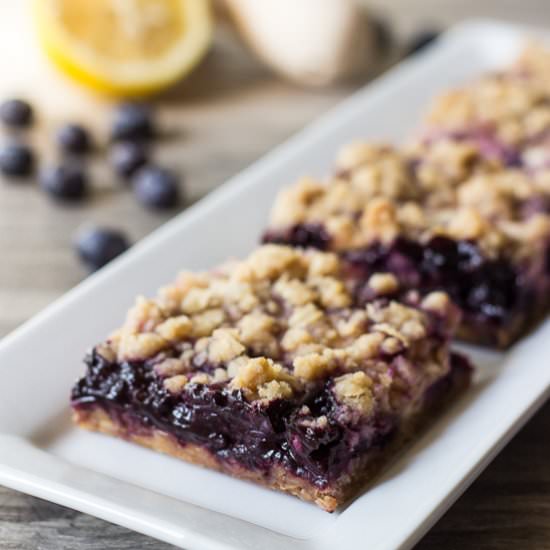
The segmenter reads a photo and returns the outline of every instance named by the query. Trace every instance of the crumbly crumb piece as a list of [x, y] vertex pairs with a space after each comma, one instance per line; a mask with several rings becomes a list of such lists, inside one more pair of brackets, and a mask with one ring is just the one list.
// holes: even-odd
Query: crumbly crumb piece
[[96, 352], [103, 357], [106, 361], [112, 362], [116, 360], [116, 350], [107, 342], [106, 342], [99, 345], [95, 348]]
[[282, 276], [277, 280], [273, 286], [274, 291], [287, 302], [294, 306], [301, 306], [313, 301], [317, 298], [316, 294], [313, 289], [304, 282], [294, 278], [290, 278], [286, 276]]
[[162, 382], [166, 390], [173, 394], [178, 394], [182, 392], [188, 382], [188, 378], [184, 375], [177, 375], [167, 378]]
[[203, 372], [199, 372], [190, 377], [189, 383], [196, 384], [202, 384], [207, 385], [211, 383], [212, 381], [212, 377], [208, 374]]
[[315, 277], [310, 279], [310, 283], [318, 290], [320, 302], [326, 308], [339, 308], [348, 307], [351, 303], [352, 299], [343, 281], [334, 277], [325, 276], [323, 277]]
[[210, 334], [224, 322], [225, 318], [224, 310], [216, 308], [217, 309], [208, 309], [206, 310], [191, 316], [192, 327], [191, 336], [195, 338], [199, 338]]
[[180, 316], [172, 317], [163, 322], [156, 327], [156, 332], [165, 339], [171, 341], [175, 341], [182, 340], [191, 333], [192, 325], [191, 320], [186, 315], [178, 315]]
[[269, 401], [277, 399], [287, 399], [291, 398], [293, 394], [293, 390], [289, 383], [285, 381], [272, 380], [258, 387], [258, 395], [260, 399], [265, 399]]
[[385, 337], [379, 332], [372, 332], [367, 334], [363, 334], [352, 343], [347, 349], [351, 357], [356, 361], [360, 361], [373, 358], [377, 356], [380, 350], [380, 347]]
[[336, 396], [341, 402], [364, 415], [368, 414], [372, 411], [374, 404], [374, 398], [372, 390], [373, 382], [371, 378], [365, 373], [361, 371], [345, 374], [335, 379], [334, 388], [334, 392]]
[[321, 253], [313, 251], [315, 252], [311, 252], [309, 265], [308, 268], [308, 273], [309, 277], [327, 276], [339, 274], [340, 266], [338, 256], [332, 253]]
[[336, 326], [338, 332], [342, 338], [357, 337], [365, 332], [367, 324], [367, 315], [365, 310], [357, 310], [352, 312], [348, 318], [344, 318], [338, 319]]
[[160, 376], [168, 378], [177, 375], [182, 374], [188, 370], [186, 364], [182, 359], [174, 358], [167, 358], [156, 364], [154, 368], [156, 373]]
[[449, 307], [450, 303], [449, 296], [444, 292], [440, 291], [436, 291], [430, 293], [424, 297], [421, 303], [421, 307], [426, 310], [432, 311], [440, 313], [445, 313]]
[[238, 367], [238, 371], [234, 378], [230, 382], [231, 387], [235, 389], [240, 389], [244, 391], [252, 397], [257, 396], [260, 387], [272, 381], [283, 382], [291, 382], [292, 378], [284, 369], [280, 364], [276, 363], [272, 360], [264, 357], [258, 358], [251, 358], [245, 361]]
[[293, 362], [293, 372], [295, 376], [309, 380], [313, 380], [324, 377], [337, 366], [334, 360], [334, 354], [328, 349], [323, 351], [323, 353], [312, 353], [296, 357]]
[[313, 341], [313, 336], [311, 332], [306, 329], [302, 327], [294, 327], [296, 328], [291, 328], [285, 332], [281, 340], [281, 345], [284, 350], [289, 351], [295, 351], [308, 344]]
[[239, 338], [245, 345], [258, 350], [268, 350], [276, 346], [276, 339], [273, 333], [277, 330], [278, 324], [274, 317], [259, 311], [255, 311], [241, 318], [237, 325], [239, 330]]
[[241, 355], [246, 349], [241, 343], [238, 338], [238, 331], [235, 329], [223, 328], [225, 329], [218, 329], [214, 331], [208, 345], [208, 357], [211, 362], [216, 363], [227, 362]]
[[165, 348], [170, 344], [162, 337], [153, 333], [142, 333], [134, 334], [130, 333], [122, 336], [119, 342], [118, 353], [119, 360], [142, 360], [152, 357]]
[[397, 279], [394, 274], [386, 273], [375, 273], [369, 278], [368, 282], [368, 286], [374, 290], [376, 294], [381, 295], [392, 294], [396, 292], [399, 288], [399, 284]]
[[289, 327], [305, 327], [313, 324], [320, 320], [323, 316], [322, 311], [312, 303], [296, 308], [293, 312], [288, 321]]

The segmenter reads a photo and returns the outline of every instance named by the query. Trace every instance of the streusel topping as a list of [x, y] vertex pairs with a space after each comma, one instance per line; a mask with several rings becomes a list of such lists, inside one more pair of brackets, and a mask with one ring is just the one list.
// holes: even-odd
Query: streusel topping
[[485, 76], [465, 87], [442, 95], [436, 100], [419, 137], [401, 149], [387, 145], [356, 142], [343, 148], [337, 156], [335, 175], [324, 181], [302, 179], [280, 193], [273, 208], [267, 239], [273, 242], [292, 242], [306, 246], [311, 245], [306, 236], [304, 242], [294, 237], [293, 228], [304, 228], [323, 234], [313, 246], [334, 251], [354, 250], [376, 243], [390, 243], [398, 236], [425, 243], [436, 236], [475, 241], [490, 258], [505, 254], [520, 260], [550, 238], [550, 69], [550, 51], [531, 45], [510, 69]]
[[[324, 183], [318, 183], [316, 195], [301, 203], [299, 198], [304, 181], [299, 182], [280, 194], [273, 209], [269, 234], [284, 241], [284, 232], [296, 225], [321, 226], [330, 238], [329, 249], [336, 251], [353, 250], [379, 242], [390, 243], [398, 236], [425, 243], [435, 236], [446, 236], [454, 239], [475, 241], [489, 257], [496, 256], [503, 250], [520, 258], [528, 254], [531, 248], [550, 236], [550, 214], [542, 207], [539, 212], [529, 212], [538, 199], [544, 206], [544, 201], [550, 198], [550, 173], [533, 175], [519, 169], [499, 169], [489, 163], [471, 164], [463, 151], [457, 153], [459, 160], [444, 162], [440, 147], [425, 147], [424, 154], [416, 159], [416, 176], [409, 176], [410, 193], [403, 192], [399, 198], [382, 188], [369, 195], [356, 192], [353, 182], [353, 171], [349, 172], [346, 180], [341, 175]], [[453, 157], [457, 149], [464, 149], [465, 145], [446, 141], [443, 149]], [[402, 153], [404, 159], [413, 152]], [[418, 154], [418, 146], [413, 155]]]
[[[446, 346], [446, 335], [455, 321], [447, 306], [423, 308], [420, 304], [408, 305], [391, 299], [400, 290], [395, 276], [382, 273], [373, 275], [367, 283], [374, 297], [366, 304], [358, 303], [356, 281], [346, 275], [343, 265], [334, 254], [315, 251], [303, 251], [284, 246], [264, 245], [254, 252], [245, 260], [228, 263], [210, 272], [198, 274], [182, 273], [173, 285], [163, 288], [155, 299], [140, 298], [129, 312], [125, 323], [109, 340], [96, 348], [106, 359], [122, 361], [148, 361], [170, 393], [178, 394], [191, 384], [227, 384], [229, 389], [242, 391], [248, 400], [287, 399], [304, 392], [309, 384], [316, 384], [334, 377], [334, 391], [345, 406], [354, 407], [366, 414], [370, 409], [373, 389], [387, 383], [389, 363], [401, 356], [410, 369], [422, 371], [423, 363]], [[439, 292], [425, 298], [425, 303], [438, 302]], [[442, 361], [437, 376], [449, 366]], [[434, 323], [440, 336], [433, 339]]]
[[515, 64], [505, 70], [487, 74], [466, 86], [448, 91], [435, 99], [426, 118], [427, 128], [432, 128], [436, 136], [442, 130], [453, 131], [455, 136], [486, 141], [486, 146], [490, 145], [489, 140], [496, 138], [495, 144], [504, 144], [511, 147], [524, 146], [529, 142], [543, 139], [543, 134], [550, 129], [550, 69], [550, 51], [538, 44], [530, 44], [522, 53]]

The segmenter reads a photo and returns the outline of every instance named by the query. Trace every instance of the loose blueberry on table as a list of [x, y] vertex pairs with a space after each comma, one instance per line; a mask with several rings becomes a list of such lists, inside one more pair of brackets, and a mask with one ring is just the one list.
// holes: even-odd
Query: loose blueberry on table
[[31, 175], [34, 170], [35, 159], [33, 151], [26, 145], [19, 143], [11, 143], [0, 148], [0, 170], [4, 175], [12, 177], [25, 177]]
[[116, 141], [125, 140], [147, 140], [153, 137], [155, 133], [154, 124], [151, 111], [149, 107], [143, 104], [135, 103], [126, 103], [119, 106], [115, 112], [113, 120], [111, 133], [112, 139]]
[[86, 357], [87, 372], [72, 389], [73, 420], [83, 428], [108, 433], [201, 465], [312, 501], [329, 512], [349, 499], [424, 421], [468, 386], [471, 370], [466, 360], [449, 352], [449, 340], [457, 323], [456, 312], [445, 293], [432, 293], [420, 300], [417, 294], [398, 301], [399, 287], [395, 276], [375, 273], [369, 280], [373, 295], [367, 306], [357, 302], [356, 280], [346, 275], [346, 266], [334, 255], [270, 245], [261, 247], [246, 260], [226, 265], [204, 274], [183, 273], [173, 285], [163, 288], [156, 299], [140, 298], [128, 314], [124, 325]]
[[47, 167], [40, 173], [40, 184], [43, 190], [56, 199], [67, 201], [78, 201], [84, 198], [87, 194], [88, 182], [87, 176], [83, 168], [78, 164], [67, 163]]
[[92, 270], [96, 270], [102, 267], [121, 254], [129, 248], [129, 242], [126, 236], [121, 231], [109, 228], [101, 227], [90, 227], [79, 232], [75, 242], [77, 253], [85, 264]]
[[92, 141], [88, 130], [79, 124], [66, 124], [60, 128], [56, 136], [58, 144], [61, 150], [68, 153], [79, 154], [87, 153], [91, 149]]
[[31, 125], [34, 119], [33, 110], [29, 103], [20, 99], [11, 99], [3, 102], [0, 106], [0, 119], [6, 126], [14, 128], [25, 128]]
[[135, 174], [133, 180], [133, 188], [136, 196], [141, 203], [146, 206], [155, 209], [165, 209], [174, 208], [178, 204], [180, 200], [179, 179], [174, 172], [152, 165], [146, 165], [138, 170]]
[[141, 142], [124, 141], [122, 142], [113, 144], [110, 151], [110, 162], [113, 169], [118, 175], [125, 179], [129, 178], [135, 174], [137, 170], [144, 166], [148, 161], [148, 154], [147, 147]]

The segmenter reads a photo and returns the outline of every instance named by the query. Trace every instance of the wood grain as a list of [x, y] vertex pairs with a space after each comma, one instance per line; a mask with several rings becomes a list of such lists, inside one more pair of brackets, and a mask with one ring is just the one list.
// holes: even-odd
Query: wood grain
[[[157, 102], [160, 121], [166, 135], [155, 151], [158, 160], [184, 174], [189, 205], [342, 99], [361, 83], [324, 91], [301, 90], [276, 79], [256, 63], [225, 30], [220, 31], [210, 57], [187, 81]], [[129, 191], [111, 176], [101, 150], [89, 161], [94, 192], [83, 206], [63, 207], [51, 203], [32, 181], [21, 183], [0, 181], [0, 331], [1, 337], [85, 277], [70, 246], [74, 232], [82, 223], [95, 222], [123, 227], [136, 241], [175, 214], [149, 214], [136, 203]], [[550, 404], [543, 408], [416, 548], [423, 550], [474, 548], [492, 550], [512, 549], [537, 550], [550, 549], [550, 442], [547, 436], [550, 414]], [[62, 121], [80, 120], [92, 127], [99, 144], [104, 143], [112, 104], [86, 94], [63, 80], [43, 61], [34, 43], [22, 1], [0, 4], [0, 46], [5, 55], [0, 56], [0, 98], [14, 93], [29, 97], [39, 110], [39, 125], [27, 138], [34, 143], [44, 164], [57, 158], [51, 146], [51, 135]], [[166, 549], [171, 547], [97, 519], [0, 487], [0, 546], [1, 550], [33, 550]], [[550, 12], [546, 0], [392, 0], [364, 0], [391, 19], [401, 38], [424, 24], [446, 25], [470, 16], [496, 16], [510, 20], [550, 25]]]

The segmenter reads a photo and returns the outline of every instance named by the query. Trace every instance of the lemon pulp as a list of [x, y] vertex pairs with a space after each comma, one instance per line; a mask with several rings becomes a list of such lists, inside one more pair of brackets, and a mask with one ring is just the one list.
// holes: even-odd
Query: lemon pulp
[[142, 95], [165, 87], [187, 73], [201, 58], [210, 43], [212, 23], [208, 0], [35, 0], [34, 7], [35, 17], [41, 39], [47, 54], [63, 71], [76, 80], [94, 88], [120, 95]]

